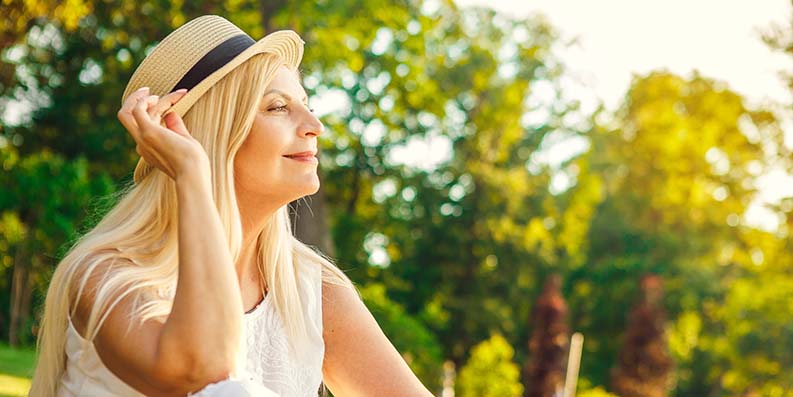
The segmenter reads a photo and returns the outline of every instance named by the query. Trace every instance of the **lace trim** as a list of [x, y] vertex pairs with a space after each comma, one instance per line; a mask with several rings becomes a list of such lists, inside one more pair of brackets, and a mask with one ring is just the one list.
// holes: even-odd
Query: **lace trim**
[[324, 347], [316, 352], [309, 363], [296, 362], [289, 352], [289, 346], [284, 327], [280, 317], [268, 298], [268, 293], [260, 304], [244, 316], [246, 344], [246, 368], [245, 375], [247, 380], [259, 382], [282, 396], [307, 396], [316, 397], [322, 380], [321, 366], [324, 353]]
[[250, 316], [254, 315], [258, 310], [264, 306], [265, 302], [269, 300], [271, 295], [270, 293], [266, 293], [262, 299], [255, 307], [244, 313], [243, 317], [245, 320], [249, 316]]

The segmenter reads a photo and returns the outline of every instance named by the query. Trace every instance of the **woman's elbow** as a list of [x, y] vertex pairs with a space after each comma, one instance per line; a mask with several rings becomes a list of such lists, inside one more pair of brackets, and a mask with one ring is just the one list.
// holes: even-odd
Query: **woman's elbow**
[[155, 381], [163, 391], [163, 395], [184, 395], [201, 389], [206, 386], [229, 378], [235, 370], [236, 362], [236, 352], [208, 354], [199, 350], [190, 352], [180, 352], [177, 359], [169, 359], [165, 357], [158, 361]]

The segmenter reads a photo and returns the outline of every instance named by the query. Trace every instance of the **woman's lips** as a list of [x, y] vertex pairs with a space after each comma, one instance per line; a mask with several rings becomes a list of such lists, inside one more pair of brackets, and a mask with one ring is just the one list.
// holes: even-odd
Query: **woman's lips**
[[287, 155], [283, 157], [296, 161], [309, 163], [313, 163], [317, 164], [318, 160], [315, 156], [310, 154], [304, 155], [300, 154], [302, 155]]

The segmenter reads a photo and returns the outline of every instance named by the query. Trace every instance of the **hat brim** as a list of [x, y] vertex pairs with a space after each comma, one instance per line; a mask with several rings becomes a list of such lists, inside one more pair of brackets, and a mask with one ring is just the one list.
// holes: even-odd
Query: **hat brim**
[[[223, 66], [212, 73], [191, 89], [175, 104], [162, 115], [174, 112], [181, 117], [185, 115], [196, 102], [200, 98], [214, 85], [233, 70], [255, 55], [263, 53], [272, 53], [281, 59], [285, 65], [295, 69], [301, 64], [304, 48], [304, 42], [296, 32], [289, 30], [283, 30], [274, 32], [264, 37], [246, 49]], [[135, 168], [133, 179], [136, 184], [148, 175], [154, 168], [141, 157]]]

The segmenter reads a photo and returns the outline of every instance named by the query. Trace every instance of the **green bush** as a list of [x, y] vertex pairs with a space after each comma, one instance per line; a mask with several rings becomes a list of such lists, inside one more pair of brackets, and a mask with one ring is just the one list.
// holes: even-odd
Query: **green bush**
[[441, 383], [441, 373], [443, 360], [440, 344], [432, 333], [419, 320], [408, 314], [402, 306], [390, 300], [386, 294], [386, 288], [381, 284], [373, 283], [359, 289], [366, 304], [387, 336], [405, 359], [413, 371], [430, 390], [439, 390]]
[[514, 350], [504, 337], [497, 333], [489, 339], [480, 343], [474, 347], [468, 361], [461, 369], [455, 386], [457, 394], [461, 397], [518, 397], [522, 395], [524, 389], [520, 381], [520, 367], [512, 361]]
[[620, 397], [617, 395], [609, 392], [600, 387], [595, 387], [597, 388], [590, 389], [576, 393], [577, 397]]

